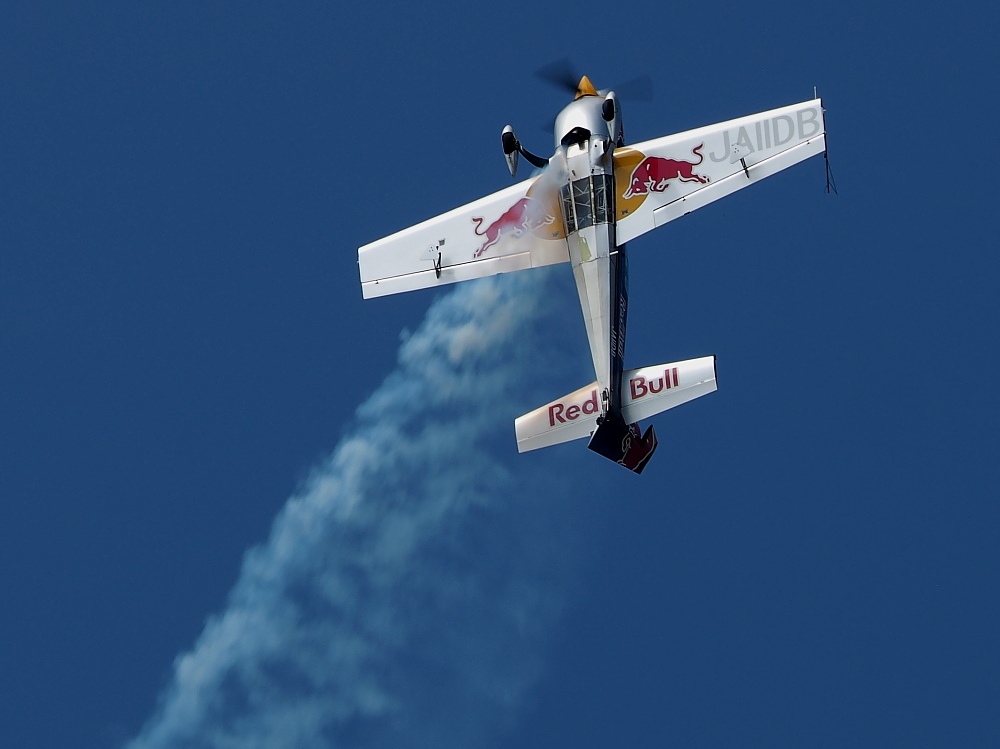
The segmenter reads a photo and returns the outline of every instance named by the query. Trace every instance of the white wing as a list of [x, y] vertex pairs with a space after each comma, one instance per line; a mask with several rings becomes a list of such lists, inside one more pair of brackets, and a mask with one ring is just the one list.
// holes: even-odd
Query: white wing
[[545, 191], [535, 177], [360, 248], [359, 263], [364, 299], [456, 282], [512, 271], [570, 261], [559, 200], [552, 190]]
[[825, 150], [825, 126], [821, 99], [805, 102], [616, 149], [614, 157], [617, 198], [617, 242], [622, 244], [651, 230]]

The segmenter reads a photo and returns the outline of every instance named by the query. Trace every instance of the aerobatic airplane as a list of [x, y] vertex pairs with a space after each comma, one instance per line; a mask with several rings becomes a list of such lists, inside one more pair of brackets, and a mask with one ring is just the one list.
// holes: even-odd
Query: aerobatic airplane
[[519, 453], [589, 436], [590, 449], [640, 474], [658, 445], [652, 425], [642, 434], [637, 422], [716, 390], [714, 356], [627, 370], [623, 369], [628, 293], [626, 242], [814, 155], [826, 152], [824, 112], [820, 98], [628, 146], [624, 145], [621, 107], [614, 91], [598, 91], [585, 75], [575, 86], [575, 97], [555, 119], [555, 152], [548, 160], [527, 152], [508, 125], [502, 131], [502, 147], [512, 177], [516, 174], [519, 155], [543, 171], [520, 183], [358, 249], [363, 296], [369, 298], [558, 263], [571, 264], [582, 309], [597, 380], [514, 421]]

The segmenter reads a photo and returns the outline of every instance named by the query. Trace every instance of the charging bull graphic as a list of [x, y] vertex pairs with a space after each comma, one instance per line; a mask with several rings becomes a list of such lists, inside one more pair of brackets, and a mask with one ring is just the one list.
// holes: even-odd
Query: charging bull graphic
[[698, 161], [689, 161], [655, 157], [647, 157], [636, 166], [629, 179], [629, 186], [623, 194], [623, 198], [628, 199], [634, 196], [645, 195], [651, 192], [664, 192], [669, 186], [670, 181], [676, 179], [682, 182], [698, 182], [704, 184], [709, 183], [709, 178], [695, 173], [692, 168], [702, 163], [704, 158], [701, 152], [704, 143], [692, 149], [692, 154], [698, 157]]
[[530, 197], [524, 197], [519, 200], [486, 228], [482, 231], [483, 217], [472, 217], [472, 221], [476, 224], [475, 233], [480, 236], [485, 237], [485, 241], [474, 254], [473, 258], [478, 258], [489, 248], [496, 244], [503, 236], [508, 234], [516, 239], [527, 231], [533, 231], [554, 221], [555, 217], [546, 214], [539, 204]]

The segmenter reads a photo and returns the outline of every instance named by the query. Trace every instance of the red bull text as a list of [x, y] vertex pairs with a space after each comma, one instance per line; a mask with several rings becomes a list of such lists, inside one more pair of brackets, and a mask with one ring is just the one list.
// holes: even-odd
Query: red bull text
[[[573, 421], [585, 416], [589, 416], [599, 413], [600, 409], [597, 389], [593, 388], [584, 402], [559, 402], [551, 404], [548, 408], [548, 418], [550, 427]], [[649, 378], [640, 375], [629, 379], [629, 391], [632, 403], [649, 395], [654, 395], [679, 386], [678, 367], [672, 367], [664, 370], [663, 375], [659, 377]]]
[[640, 399], [650, 394], [658, 394], [664, 390], [679, 386], [678, 373], [678, 368], [675, 367], [665, 370], [662, 377], [652, 378], [648, 380], [642, 376], [631, 378], [629, 382], [630, 392], [633, 401]]
[[556, 403], [551, 405], [548, 410], [550, 427], [554, 427], [557, 423], [566, 423], [567, 421], [574, 421], [582, 415], [590, 415], [598, 413], [599, 409], [598, 393], [596, 388], [592, 390], [589, 398], [581, 404], [575, 404], [566, 405], [562, 403]]

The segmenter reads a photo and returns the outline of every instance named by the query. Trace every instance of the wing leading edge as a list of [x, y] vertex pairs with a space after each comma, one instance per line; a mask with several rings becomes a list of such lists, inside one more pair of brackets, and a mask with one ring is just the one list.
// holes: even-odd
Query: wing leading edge
[[[826, 150], [825, 125], [821, 99], [816, 99], [620, 148], [614, 152], [617, 244], [625, 243], [653, 229]], [[363, 297], [369, 298], [570, 261], [561, 208], [555, 189], [535, 177], [359, 248], [359, 260]]]
[[553, 191], [545, 189], [535, 177], [359, 248], [359, 265], [364, 299], [569, 261], [561, 209]]
[[621, 244], [810, 157], [824, 152], [826, 147], [824, 117], [821, 99], [809, 101], [732, 120], [617, 149], [614, 154], [617, 201], [617, 234]]

